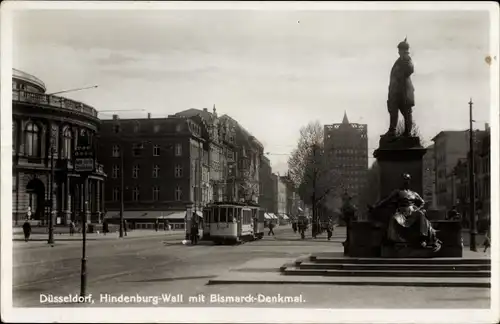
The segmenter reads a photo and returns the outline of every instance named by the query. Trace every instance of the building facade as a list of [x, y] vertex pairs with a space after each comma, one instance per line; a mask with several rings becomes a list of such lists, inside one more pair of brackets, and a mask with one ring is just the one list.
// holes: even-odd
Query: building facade
[[[469, 131], [442, 131], [432, 139], [434, 143], [435, 169], [435, 182], [436, 202], [437, 208], [446, 210], [450, 209], [457, 204], [455, 197], [455, 184], [454, 186], [455, 178], [454, 169], [460, 159], [467, 159], [470, 144], [469, 137]], [[478, 130], [474, 132], [476, 141], [483, 136], [484, 132]]]
[[366, 179], [368, 167], [368, 145], [367, 124], [350, 123], [346, 113], [341, 124], [324, 125], [324, 155], [327, 160], [327, 164], [330, 169], [335, 170], [335, 181], [339, 183], [339, 192], [343, 193], [348, 192], [353, 198], [354, 203], [359, 205], [360, 194], [366, 185]]
[[287, 213], [287, 182], [281, 176], [277, 176], [277, 211], [278, 215], [283, 215]]
[[31, 213], [31, 220], [46, 224], [51, 211], [54, 215], [55, 224], [68, 224], [71, 220], [75, 221], [99, 223], [104, 209], [105, 172], [102, 165], [97, 162], [95, 171], [88, 178], [88, 207], [84, 216], [83, 211], [84, 198], [82, 177], [73, 168], [73, 154], [78, 142], [78, 138], [83, 130], [91, 135], [91, 145], [97, 144], [96, 134], [99, 130], [100, 122], [95, 109], [85, 104], [62, 97], [46, 94], [45, 84], [37, 78], [27, 73], [14, 69], [12, 80], [12, 113], [13, 203], [13, 219], [16, 224], [26, 218], [28, 209]]
[[275, 209], [275, 200], [276, 194], [272, 176], [272, 170], [271, 166], [270, 161], [266, 156], [262, 155], [261, 160], [259, 172], [260, 188], [259, 190], [260, 194], [259, 201], [259, 205], [267, 212], [276, 214], [277, 212]]
[[427, 150], [423, 158], [423, 198], [427, 204], [428, 204], [429, 208], [436, 209], [437, 205], [436, 204], [435, 183], [436, 179], [435, 172], [435, 167], [434, 163], [435, 159], [434, 154], [434, 145], [430, 145], [425, 149]]
[[[475, 182], [475, 197], [476, 211], [480, 219], [485, 219], [491, 217], [491, 158], [490, 151], [491, 137], [489, 128], [488, 126], [486, 132], [479, 134], [476, 142], [474, 154]], [[470, 213], [469, 212], [471, 198], [470, 195], [470, 180], [469, 159], [464, 158], [459, 160], [453, 170], [453, 190], [450, 194], [452, 199], [466, 222], [469, 220]]]
[[165, 118], [121, 119], [115, 115], [112, 120], [103, 120], [102, 127], [99, 153], [109, 177], [107, 182], [105, 198], [108, 210], [116, 211], [120, 209], [121, 195], [122, 188], [121, 183], [123, 177], [123, 190], [124, 210], [129, 213], [134, 212], [165, 214], [172, 211], [183, 211], [187, 208], [200, 209], [210, 200], [210, 188], [207, 182], [207, 175], [210, 171], [206, 149], [206, 130], [202, 122], [193, 118], [171, 116]]

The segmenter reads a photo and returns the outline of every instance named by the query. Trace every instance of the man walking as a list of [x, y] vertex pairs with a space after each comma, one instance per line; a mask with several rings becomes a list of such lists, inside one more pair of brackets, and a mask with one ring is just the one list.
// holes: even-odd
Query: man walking
[[28, 241], [30, 237], [31, 231], [31, 225], [27, 218], [24, 223], [23, 225], [23, 229], [25, 240], [25, 242], [29, 242]]
[[331, 236], [332, 238], [334, 228], [332, 219], [330, 218], [328, 222], [327, 223], [327, 229], [326, 227], [328, 237], [326, 238], [329, 240], [331, 240]]
[[191, 241], [192, 245], [196, 245], [198, 243], [199, 233], [198, 224], [197, 222], [193, 220], [192, 222], [191, 231]]
[[272, 235], [271, 234], [271, 232], [274, 237], [275, 235], [275, 234], [273, 230], [275, 225], [273, 224], [275, 223], [271, 222], [269, 224], [269, 229], [268, 236]]

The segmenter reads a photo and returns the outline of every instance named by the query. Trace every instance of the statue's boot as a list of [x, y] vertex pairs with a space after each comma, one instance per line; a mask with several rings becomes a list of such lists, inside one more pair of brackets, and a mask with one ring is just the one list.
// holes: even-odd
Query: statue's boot
[[404, 116], [404, 120], [405, 128], [403, 135], [404, 136], [408, 137], [411, 136], [412, 128], [413, 127], [412, 116], [411, 108], [406, 108]]

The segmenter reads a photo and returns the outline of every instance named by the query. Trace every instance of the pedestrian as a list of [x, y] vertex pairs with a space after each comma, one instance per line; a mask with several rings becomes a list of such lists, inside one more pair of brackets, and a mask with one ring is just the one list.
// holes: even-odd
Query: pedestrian
[[292, 224], [292, 228], [295, 234], [296, 232], [297, 234], [297, 223], [295, 220]]
[[128, 225], [127, 220], [124, 220], [123, 229], [125, 237], [126, 235], [127, 237], [127, 229]]
[[327, 239], [330, 240], [331, 240], [331, 238], [333, 234], [333, 229], [334, 229], [332, 220], [330, 219], [327, 224], [327, 235], [328, 235]]
[[275, 223], [271, 222], [269, 224], [269, 229], [268, 236], [272, 235], [271, 234], [271, 232], [274, 237], [275, 235], [275, 234], [273, 230], [275, 225], [273, 224]]
[[107, 220], [104, 220], [103, 225], [103, 232], [105, 236], [109, 231], [109, 225]]
[[159, 228], [159, 223], [158, 219], [156, 219], [155, 224], [155, 231], [158, 232]]
[[26, 241], [27, 243], [30, 237], [31, 231], [31, 225], [28, 219], [26, 219], [25, 223], [23, 225], [23, 230], [25, 239], [25, 243]]
[[198, 242], [199, 234], [198, 223], [195, 221], [192, 222], [190, 237], [191, 235], [191, 241], [192, 245], [196, 245]]
[[168, 229], [168, 221], [166, 220], [164, 220], [164, 231], [167, 231]]
[[75, 224], [73, 220], [71, 220], [69, 226], [69, 232], [70, 236], [73, 236], [75, 232], [76, 228]]

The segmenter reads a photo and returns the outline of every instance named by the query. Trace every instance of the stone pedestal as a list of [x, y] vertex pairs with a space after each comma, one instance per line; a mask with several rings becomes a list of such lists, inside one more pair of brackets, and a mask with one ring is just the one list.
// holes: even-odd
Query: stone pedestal
[[394, 190], [401, 187], [402, 183], [402, 173], [408, 173], [411, 177], [411, 185], [410, 189], [423, 196], [423, 157], [427, 150], [422, 147], [418, 137], [381, 137], [379, 147], [374, 153], [374, 157], [376, 158], [380, 168], [380, 197], [383, 198], [390, 194]]

